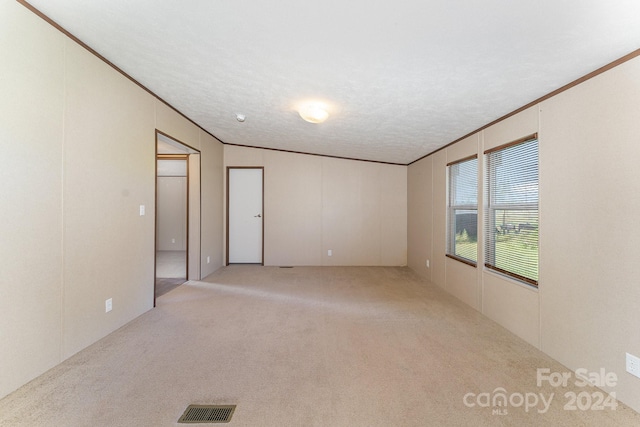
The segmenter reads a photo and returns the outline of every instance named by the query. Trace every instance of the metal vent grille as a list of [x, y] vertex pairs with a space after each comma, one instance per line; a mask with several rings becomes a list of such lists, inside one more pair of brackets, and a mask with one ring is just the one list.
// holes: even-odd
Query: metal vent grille
[[236, 407], [236, 405], [189, 405], [178, 421], [178, 423], [227, 423], [230, 421]]

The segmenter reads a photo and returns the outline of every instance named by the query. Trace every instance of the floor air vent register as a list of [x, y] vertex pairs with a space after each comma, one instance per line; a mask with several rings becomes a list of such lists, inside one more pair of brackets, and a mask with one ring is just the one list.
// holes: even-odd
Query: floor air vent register
[[237, 405], [189, 405], [177, 423], [229, 423]]

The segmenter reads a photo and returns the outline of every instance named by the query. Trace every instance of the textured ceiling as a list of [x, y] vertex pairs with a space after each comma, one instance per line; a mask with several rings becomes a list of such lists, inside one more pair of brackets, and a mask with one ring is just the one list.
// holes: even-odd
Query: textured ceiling
[[[223, 142], [236, 144], [404, 164], [409, 163], [602, 66], [640, 48], [640, 0], [325, 0], [321, 2], [244, 0], [29, 0], [29, 3]], [[304, 122], [296, 113], [297, 104], [307, 99], [319, 99], [329, 104], [330, 117], [323, 125]], [[243, 123], [236, 121], [237, 112], [247, 116]]]

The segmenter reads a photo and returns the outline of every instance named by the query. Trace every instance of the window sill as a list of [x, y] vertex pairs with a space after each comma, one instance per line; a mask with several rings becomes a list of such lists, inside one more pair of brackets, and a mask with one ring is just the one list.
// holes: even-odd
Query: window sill
[[477, 268], [477, 263], [470, 260], [453, 255], [449, 254], [445, 254], [446, 257], [450, 258], [470, 266]]

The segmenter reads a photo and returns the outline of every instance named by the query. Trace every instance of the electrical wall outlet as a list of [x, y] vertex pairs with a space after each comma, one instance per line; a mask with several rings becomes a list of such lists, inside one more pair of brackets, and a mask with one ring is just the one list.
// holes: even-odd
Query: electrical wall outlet
[[107, 313], [111, 311], [112, 309], [112, 298], [110, 298], [105, 301], [105, 313]]
[[640, 378], [640, 358], [631, 354], [627, 353], [626, 354], [626, 371], [635, 376]]
[[208, 265], [210, 262], [210, 256], [207, 256], [207, 257], [206, 261]]
[[327, 252], [328, 257], [329, 256], [332, 256], [332, 251], [330, 248]]

